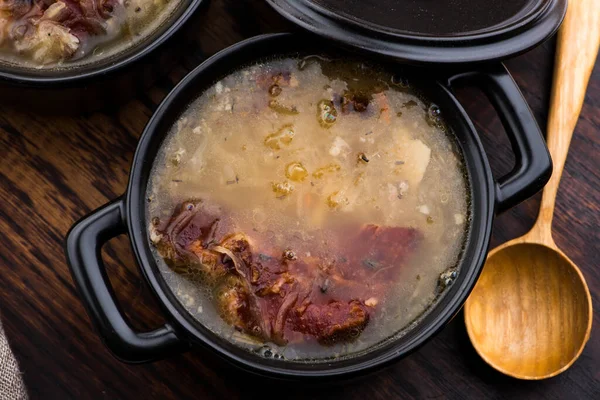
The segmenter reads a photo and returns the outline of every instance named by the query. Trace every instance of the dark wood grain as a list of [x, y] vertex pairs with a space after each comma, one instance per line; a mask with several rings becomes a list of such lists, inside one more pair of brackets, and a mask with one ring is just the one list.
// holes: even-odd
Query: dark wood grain
[[[469, 342], [460, 313], [440, 334], [418, 351], [392, 367], [361, 380], [330, 387], [290, 387], [243, 374], [203, 353], [185, 354], [152, 364], [136, 366], [123, 365], [112, 357], [97, 338], [77, 294], [63, 255], [63, 237], [75, 220], [124, 192], [137, 139], [157, 104], [185, 73], [211, 54], [238, 41], [260, 33], [294, 29], [261, 1], [215, 0], [196, 20], [196, 48], [189, 52], [179, 67], [155, 86], [114, 112], [80, 117], [41, 117], [22, 110], [0, 108], [0, 276], [0, 309], [3, 324], [19, 361], [32, 399], [67, 398], [147, 399], [190, 398], [262, 398], [277, 394], [292, 397], [361, 399], [414, 398], [529, 398], [568, 399], [600, 398], [600, 337], [598, 333], [600, 312], [596, 309], [591, 338], [583, 354], [571, 369], [555, 378], [540, 382], [523, 382], [508, 378], [492, 370], [478, 357]], [[600, 65], [595, 66], [581, 116], [576, 129], [559, 194], [554, 227], [554, 239], [584, 272], [596, 307], [600, 301]], [[158, 327], [163, 318], [138, 273], [126, 238], [120, 237], [106, 246], [104, 253], [111, 280], [127, 314], [138, 328]], [[551, 40], [530, 53], [506, 62], [542, 127], [546, 124], [553, 61], [554, 44]], [[462, 90], [459, 95], [480, 132], [497, 176], [511, 169], [513, 158], [499, 121], [486, 99], [476, 90]], [[539, 202], [539, 195], [496, 219], [493, 246], [525, 233], [534, 222]]]

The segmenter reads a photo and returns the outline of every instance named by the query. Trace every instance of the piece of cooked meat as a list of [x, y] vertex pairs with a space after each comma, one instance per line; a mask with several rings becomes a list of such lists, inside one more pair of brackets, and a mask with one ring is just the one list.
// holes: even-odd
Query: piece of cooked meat
[[43, 20], [34, 25], [27, 27], [24, 34], [15, 36], [14, 44], [15, 48], [19, 53], [29, 55], [33, 61], [43, 65], [58, 62], [72, 57], [79, 47], [80, 43], [79, 39], [70, 33], [70, 29], [63, 26], [55, 22]]
[[279, 71], [273, 71], [266, 73], [259, 74], [256, 78], [256, 83], [259, 88], [264, 89], [270, 89], [274, 85], [281, 87], [295, 87], [299, 84], [296, 78], [290, 71], [284, 70]]
[[217, 291], [216, 299], [217, 307], [221, 317], [228, 323], [233, 326], [238, 330], [245, 331], [254, 336], [265, 339], [269, 339], [262, 324], [259, 310], [257, 310], [256, 302], [248, 288], [247, 282], [236, 276], [230, 275], [221, 284]]
[[64, 1], [57, 1], [49, 6], [45, 11], [42, 16], [39, 20], [48, 20], [57, 22], [61, 22], [72, 16], [73, 12], [67, 5]]
[[110, 22], [117, 7], [123, 7], [119, 0], [0, 0], [0, 43], [10, 40], [15, 51], [30, 57], [33, 61], [42, 65], [64, 61], [74, 56], [88, 40], [92, 36], [107, 34], [110, 29], [115, 29]]
[[7, 17], [2, 14], [2, 11], [0, 11], [0, 46], [2, 46], [4, 42], [8, 37], [9, 33], [9, 21]]
[[358, 337], [369, 321], [369, 311], [368, 307], [358, 300], [353, 300], [349, 302], [332, 301], [326, 304], [317, 305], [312, 304], [291, 313], [291, 323], [296, 331], [314, 336], [320, 342], [326, 344], [344, 341], [352, 340]]
[[220, 217], [222, 213], [219, 208], [210, 207], [200, 201], [189, 201], [178, 207], [169, 221], [155, 221], [150, 226], [150, 239], [166, 262], [174, 271], [217, 288], [216, 302], [222, 318], [237, 329], [262, 339], [282, 344], [306, 334], [324, 344], [354, 340], [367, 325], [377, 305], [377, 296], [382, 296], [399, 277], [398, 272], [421, 239], [421, 234], [414, 229], [368, 225], [358, 229], [356, 233], [331, 246], [332, 253], [339, 255], [331, 258], [306, 255], [301, 257], [291, 250], [273, 248], [265, 238], [256, 233], [252, 239], [236, 230], [230, 222]]
[[340, 101], [341, 111], [345, 114], [353, 111], [361, 113], [367, 110], [370, 100], [369, 96], [363, 93], [346, 90], [341, 96]]
[[402, 265], [408, 256], [415, 248], [422, 238], [422, 234], [414, 228], [392, 227], [384, 227], [371, 224], [365, 226], [355, 235], [346, 242], [347, 256], [351, 263], [362, 266], [362, 268], [345, 269], [344, 274], [345, 279], [358, 280], [371, 280], [384, 281], [397, 278], [397, 265]]
[[207, 209], [201, 202], [193, 200], [183, 203], [175, 212], [172, 218], [162, 225], [152, 223], [149, 228], [151, 240], [167, 264], [176, 272], [183, 274], [196, 281], [200, 280], [214, 283], [229, 272], [231, 265], [224, 262], [222, 251], [217, 251], [211, 246], [215, 243], [215, 235], [220, 225], [220, 220], [217, 216], [219, 209]]
[[15, 18], [19, 18], [24, 15], [29, 13], [33, 6], [33, 0], [0, 0], [0, 16], [11, 16]]

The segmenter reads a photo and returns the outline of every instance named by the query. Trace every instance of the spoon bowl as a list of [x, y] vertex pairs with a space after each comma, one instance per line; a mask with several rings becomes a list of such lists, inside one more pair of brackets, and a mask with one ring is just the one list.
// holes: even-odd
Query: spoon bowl
[[549, 378], [569, 368], [579, 356], [589, 338], [592, 324], [592, 307], [590, 293], [581, 272], [566, 255], [556, 248], [537, 243], [527, 243], [517, 239], [502, 246], [491, 252], [477, 284], [465, 305], [465, 318], [468, 334], [477, 352], [485, 361], [496, 369], [515, 378], [533, 380]]

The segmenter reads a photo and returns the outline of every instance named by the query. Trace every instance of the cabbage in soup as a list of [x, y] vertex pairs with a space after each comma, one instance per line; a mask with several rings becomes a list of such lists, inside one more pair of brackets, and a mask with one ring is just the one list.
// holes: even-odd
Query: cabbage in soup
[[373, 66], [355, 62], [308, 57], [265, 61], [228, 75], [200, 95], [183, 114], [166, 139], [155, 162], [147, 192], [148, 233], [162, 274], [183, 306], [206, 327], [236, 344], [265, 355], [292, 360], [317, 360], [353, 354], [377, 344], [405, 330], [432, 306], [455, 277], [469, 219], [468, 189], [463, 162], [452, 135], [447, 132], [438, 108], [418, 95], [405, 80]]
[[133, 45], [146, 35], [158, 28], [179, 4], [179, 0], [0, 0], [0, 61], [33, 68], [52, 67], [70, 67], [97, 60], [117, 53]]

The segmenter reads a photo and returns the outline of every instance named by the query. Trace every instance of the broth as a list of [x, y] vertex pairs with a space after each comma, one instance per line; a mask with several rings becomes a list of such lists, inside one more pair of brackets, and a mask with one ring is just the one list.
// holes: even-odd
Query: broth
[[96, 61], [118, 53], [132, 46], [157, 29], [174, 11], [179, 4], [178, 0], [0, 0], [0, 62], [33, 68], [43, 68], [72, 67]]
[[149, 234], [162, 275], [183, 306], [207, 328], [236, 344], [265, 355], [292, 360], [319, 360], [353, 354], [381, 342], [408, 327], [431, 307], [458, 273], [458, 262], [466, 235], [469, 215], [468, 186], [462, 159], [451, 134], [447, 133], [438, 107], [425, 101], [405, 80], [376, 67], [353, 61], [327, 60], [314, 56], [264, 61], [230, 74], [204, 92], [182, 115], [164, 142], [155, 162], [147, 191]]

